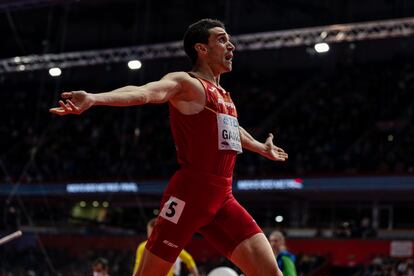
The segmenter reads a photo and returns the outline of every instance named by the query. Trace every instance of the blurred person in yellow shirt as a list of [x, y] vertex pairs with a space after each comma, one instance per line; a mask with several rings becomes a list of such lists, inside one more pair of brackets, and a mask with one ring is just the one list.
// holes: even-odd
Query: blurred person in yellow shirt
[[[176, 261], [171, 269], [166, 276], [176, 276], [180, 275], [181, 267], [182, 262], [186, 267], [189, 272], [193, 276], [199, 276], [197, 268], [193, 258], [187, 251], [183, 249], [179, 255]], [[145, 242], [140, 243], [137, 249], [133, 274], [134, 276], [137, 271], [145, 248], [145, 246], [147, 241], [143, 241]], [[147, 224], [147, 238], [151, 235], [153, 228], [156, 222], [156, 218], [152, 218]]]

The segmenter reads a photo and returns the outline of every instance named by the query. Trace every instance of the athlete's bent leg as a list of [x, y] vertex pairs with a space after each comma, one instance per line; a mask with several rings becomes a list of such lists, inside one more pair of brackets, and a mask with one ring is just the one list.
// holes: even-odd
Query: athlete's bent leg
[[258, 233], [247, 239], [243, 241], [236, 247], [232, 253], [230, 258], [232, 262], [236, 265], [248, 276], [284, 276], [278, 267], [275, 256], [274, 256], [270, 245], [266, 237], [263, 233]]
[[145, 248], [137, 271], [134, 276], [149, 276], [147, 275], [156, 276], [163, 276], [167, 275], [173, 264], [173, 263], [168, 262], [157, 256], [153, 254]]

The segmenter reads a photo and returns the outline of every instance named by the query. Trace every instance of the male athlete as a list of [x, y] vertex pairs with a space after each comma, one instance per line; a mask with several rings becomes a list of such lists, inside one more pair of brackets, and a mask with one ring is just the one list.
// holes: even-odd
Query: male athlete
[[136, 276], [165, 276], [183, 248], [195, 232], [199, 232], [208, 241], [249, 276], [282, 275], [278, 267], [268, 240], [251, 216], [239, 204], [232, 195], [232, 176], [237, 154], [242, 152], [242, 148], [255, 152], [271, 160], [284, 161], [289, 157], [282, 149], [273, 145], [271, 133], [264, 143], [258, 142], [248, 132], [238, 125], [237, 112], [228, 92], [219, 85], [221, 74], [231, 71], [234, 46], [224, 28], [223, 23], [217, 20], [204, 19], [190, 25], [184, 36], [184, 49], [194, 65], [190, 72], [179, 72], [169, 73], [160, 80], [141, 86], [127, 86], [106, 93], [92, 94], [82, 91], [64, 92], [58, 106], [49, 110], [57, 115], [80, 114], [94, 105], [119, 106], [128, 106], [168, 102], [170, 111], [170, 124], [177, 151], [177, 157], [181, 168], [172, 177], [164, 193], [161, 203], [161, 210], [152, 234], [149, 238]]

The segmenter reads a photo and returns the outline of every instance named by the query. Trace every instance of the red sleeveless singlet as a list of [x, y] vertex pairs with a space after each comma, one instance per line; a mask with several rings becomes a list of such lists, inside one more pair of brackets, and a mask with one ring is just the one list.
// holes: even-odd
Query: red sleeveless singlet
[[206, 80], [194, 77], [200, 81], [204, 88], [206, 99], [205, 107], [201, 112], [191, 115], [186, 115], [181, 113], [171, 104], [169, 104], [170, 114], [170, 124], [176, 147], [178, 162], [182, 168], [187, 168], [202, 172], [213, 174], [218, 176], [231, 177], [235, 164], [237, 152], [232, 150], [218, 150], [218, 126], [216, 113], [226, 114], [237, 118], [237, 111], [230, 97], [230, 93], [218, 87]]

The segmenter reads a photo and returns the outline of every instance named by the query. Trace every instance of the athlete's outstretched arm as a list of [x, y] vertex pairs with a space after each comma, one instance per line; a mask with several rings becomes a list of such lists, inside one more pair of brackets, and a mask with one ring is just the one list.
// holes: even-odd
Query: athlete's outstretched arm
[[288, 154], [282, 149], [278, 147], [273, 144], [273, 134], [270, 133], [264, 144], [253, 138], [246, 130], [239, 126], [240, 130], [240, 135], [242, 147], [248, 150], [258, 153], [263, 156], [271, 160], [278, 161], [284, 161], [288, 159]]
[[181, 87], [183, 76], [182, 72], [168, 74], [160, 80], [155, 82], [152, 82], [142, 86], [126, 86], [109, 92], [93, 94], [82, 91], [63, 92], [61, 96], [64, 99], [59, 101], [60, 107], [51, 108], [49, 111], [55, 114], [61, 115], [74, 114], [80, 114], [91, 107], [95, 105], [120, 106], [127, 106], [140, 105], [150, 103], [164, 103], [176, 96], [181, 91]]

